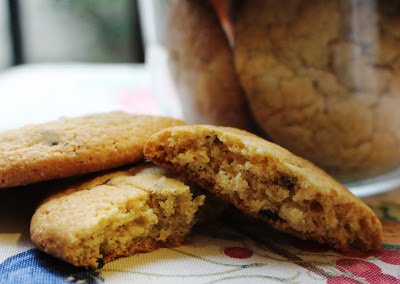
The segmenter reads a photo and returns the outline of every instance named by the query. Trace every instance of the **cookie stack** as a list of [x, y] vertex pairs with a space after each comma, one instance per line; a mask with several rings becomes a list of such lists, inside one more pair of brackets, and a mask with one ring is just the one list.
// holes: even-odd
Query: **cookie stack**
[[382, 228], [378, 219], [370, 208], [327, 174], [309, 162], [270, 142], [240, 129], [201, 125], [190, 126], [176, 119], [161, 117], [136, 115], [114, 112], [75, 118], [63, 119], [53, 122], [25, 127], [0, 134], [0, 187], [4, 188], [24, 185], [41, 181], [77, 176], [73, 181], [63, 180], [37, 208], [32, 218], [30, 231], [32, 242], [42, 250], [74, 265], [94, 268], [120, 257], [151, 251], [163, 246], [176, 246], [182, 243], [196, 221], [198, 212], [207, 201], [205, 195], [193, 186], [212, 193], [236, 207], [246, 215], [266, 222], [276, 229], [289, 233], [304, 239], [314, 240], [340, 250], [358, 249], [365, 250], [377, 250], [382, 243]]

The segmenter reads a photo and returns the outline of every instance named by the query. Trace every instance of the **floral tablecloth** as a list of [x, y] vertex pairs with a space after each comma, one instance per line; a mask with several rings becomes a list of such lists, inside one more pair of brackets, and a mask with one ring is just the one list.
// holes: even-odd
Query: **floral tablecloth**
[[[306, 242], [272, 230], [258, 223], [238, 222], [234, 224], [211, 223], [203, 225], [194, 232], [185, 245], [177, 248], [159, 250], [114, 261], [97, 270], [87, 270], [74, 267], [37, 250], [29, 241], [29, 222], [35, 206], [48, 189], [37, 186], [0, 191], [0, 283], [191, 283], [400, 283], [400, 189], [363, 199], [376, 211], [384, 226], [384, 244], [380, 251], [366, 254], [357, 252], [341, 253], [311, 242]], [[6, 74], [0, 74], [0, 122], [0, 129], [15, 127], [28, 122], [37, 122], [55, 118], [61, 115], [76, 115], [90, 112], [120, 109], [132, 112], [159, 113], [159, 106], [153, 96], [148, 77], [143, 67], [131, 66], [92, 66], [70, 65], [59, 67], [41, 65], [13, 70]], [[38, 72], [47, 78], [42, 86], [37, 84]], [[35, 97], [29, 94], [36, 93]]]

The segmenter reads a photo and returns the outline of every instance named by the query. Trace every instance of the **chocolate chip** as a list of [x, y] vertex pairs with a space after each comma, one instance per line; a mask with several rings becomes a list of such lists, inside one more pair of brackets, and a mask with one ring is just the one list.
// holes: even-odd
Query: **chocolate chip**
[[297, 182], [297, 178], [296, 177], [282, 176], [279, 178], [278, 185], [279, 185], [284, 187], [288, 189], [288, 190], [292, 190], [295, 186]]
[[221, 142], [217, 136], [215, 136], [214, 139], [213, 143], [219, 145], [217, 144], [222, 144], [222, 140]]
[[49, 145], [50, 146], [54, 146], [58, 145], [61, 141], [61, 139], [60, 135], [56, 131], [49, 129], [41, 129], [43, 130], [39, 130], [37, 134], [39, 135], [39, 139], [45, 144]]
[[97, 269], [101, 269], [105, 264], [103, 260], [104, 259], [98, 259], [97, 262], [98, 264]]
[[270, 210], [261, 210], [258, 212], [261, 217], [266, 218], [270, 220], [275, 221], [286, 222], [285, 220], [281, 218], [278, 214], [275, 213]]
[[317, 201], [315, 200], [311, 202], [310, 205], [310, 210], [314, 212], [323, 212], [323, 206]]

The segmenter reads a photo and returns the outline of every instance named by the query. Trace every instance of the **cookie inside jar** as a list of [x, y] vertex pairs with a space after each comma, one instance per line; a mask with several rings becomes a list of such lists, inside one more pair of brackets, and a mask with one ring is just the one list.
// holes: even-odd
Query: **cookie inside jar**
[[235, 1], [231, 0], [176, 0], [169, 1], [166, 39], [170, 67], [181, 101], [185, 118], [192, 123], [204, 123], [245, 128], [287, 148], [297, 154], [312, 161], [343, 181], [352, 181], [381, 174], [396, 168], [400, 163], [400, 0], [394, 0], [290, 0], [286, 1], [260, 0]]

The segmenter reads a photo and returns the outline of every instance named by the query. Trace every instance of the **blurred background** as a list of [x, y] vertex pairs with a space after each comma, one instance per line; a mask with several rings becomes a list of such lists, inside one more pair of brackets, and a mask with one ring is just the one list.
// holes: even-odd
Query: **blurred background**
[[0, 0], [0, 66], [1, 70], [11, 66], [25, 63], [78, 61], [83, 62], [143, 63], [144, 59], [143, 43], [139, 21], [138, 4], [136, 0], [31, 0], [27, 1], [15, 0]]
[[[170, 88], [166, 88], [167, 84], [160, 84], [161, 98], [157, 97], [153, 82], [154, 74], [153, 69], [144, 63], [152, 60], [150, 55], [145, 58], [144, 42], [149, 43], [157, 32], [153, 20], [156, 16], [151, 15], [155, 3], [164, 2], [151, 0], [0, 0], [0, 131], [14, 128], [31, 123], [38, 123], [56, 119], [65, 116], [77, 116], [92, 113], [120, 110], [132, 113], [180, 115], [177, 111], [173, 112], [171, 105], [177, 109], [177, 100], [174, 95], [165, 95]], [[161, 61], [167, 61], [162, 53], [152, 61], [156, 63], [155, 72], [160, 72]]]

